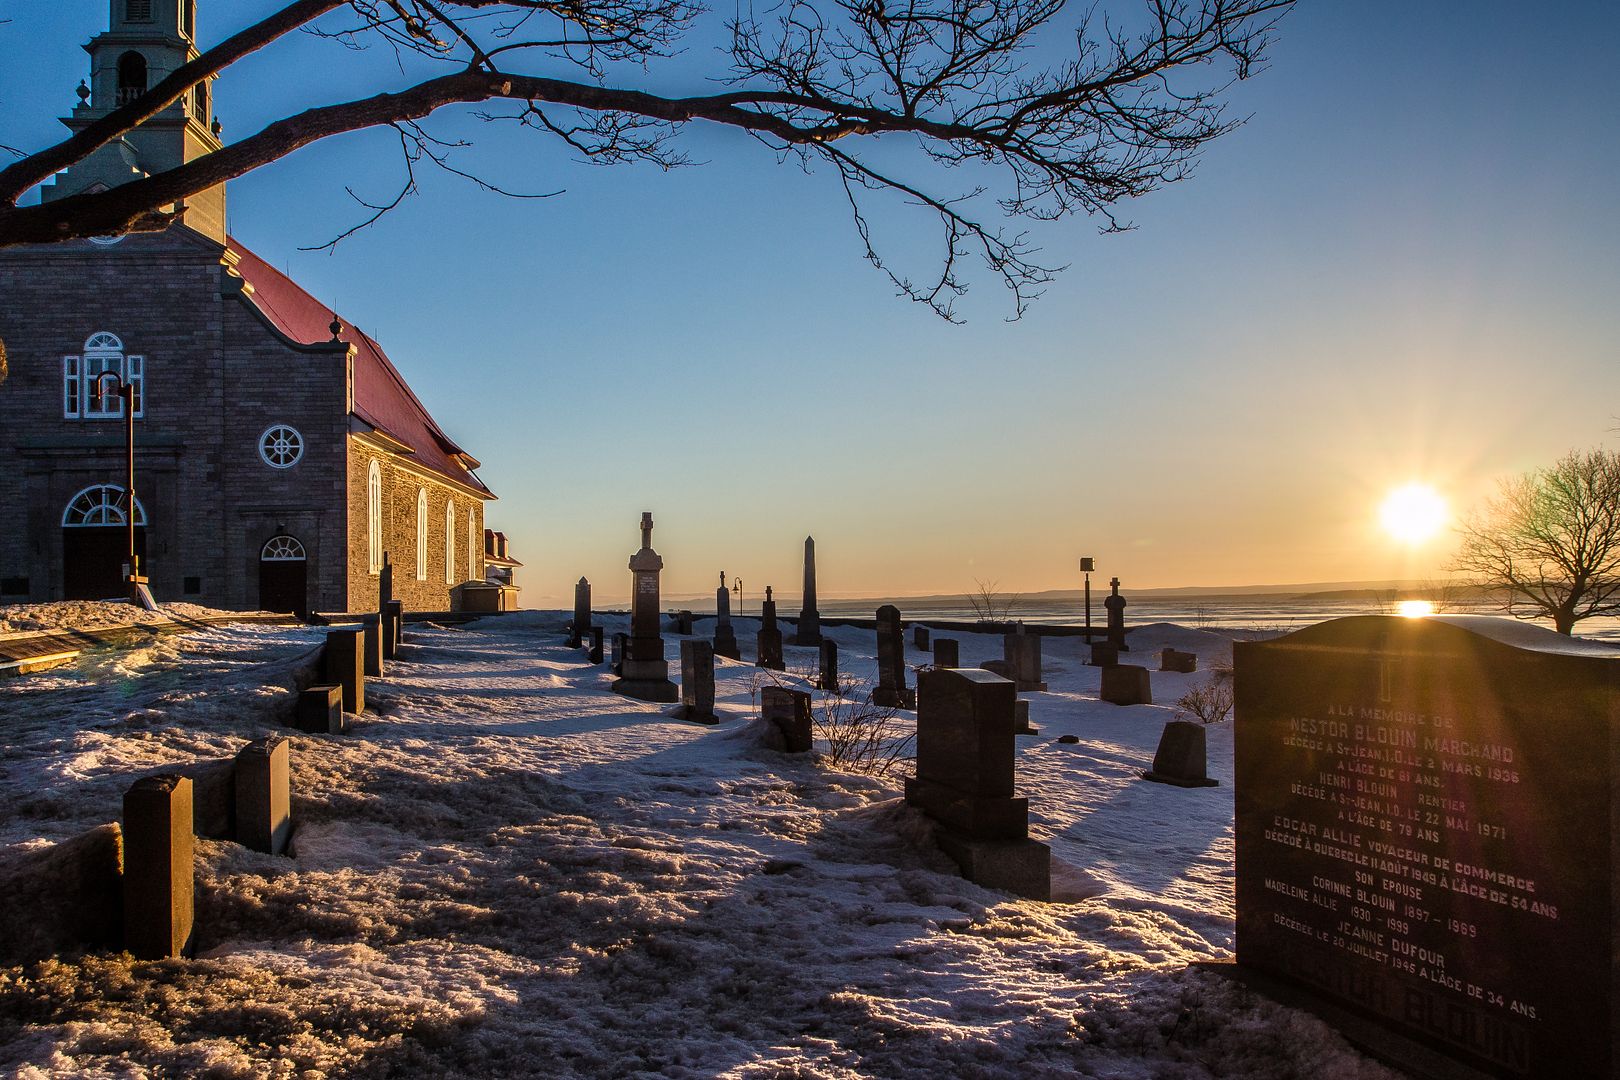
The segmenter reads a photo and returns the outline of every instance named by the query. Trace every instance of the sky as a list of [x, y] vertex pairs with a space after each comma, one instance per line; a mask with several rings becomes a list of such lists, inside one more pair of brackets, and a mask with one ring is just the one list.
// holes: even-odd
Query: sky
[[[322, 142], [231, 184], [232, 233], [379, 340], [445, 430], [483, 463], [480, 475], [498, 495], [486, 522], [511, 537], [525, 606], [567, 606], [578, 576], [596, 582], [598, 602], [626, 595], [641, 511], [653, 511], [667, 594], [711, 589], [719, 571], [796, 596], [804, 536], [816, 536], [822, 596], [897, 596], [970, 590], [979, 579], [1019, 592], [1078, 587], [1081, 555], [1133, 588], [1439, 577], [1456, 543], [1449, 527], [1417, 546], [1395, 540], [1379, 524], [1378, 505], [1395, 486], [1432, 484], [1456, 515], [1480, 504], [1501, 478], [1547, 464], [1571, 449], [1620, 448], [1620, 85], [1611, 76], [1620, 5], [1306, 1], [1284, 20], [1265, 67], [1226, 97], [1245, 125], [1207, 147], [1193, 175], [1123, 207], [1135, 230], [1104, 236], [1084, 217], [1031, 227], [1045, 259], [1068, 267], [1018, 322], [1000, 286], [980, 272], [956, 326], [905, 300], [864, 260], [835, 176], [782, 164], [746, 135], [691, 126], [677, 143], [698, 164], [678, 170], [582, 164], [547, 143], [451, 114], [435, 130], [477, 141], [456, 160], [513, 190], [561, 193], [546, 199], [505, 199], [443, 174], [421, 174], [421, 193], [332, 252], [309, 252], [365, 216], [344, 189], [373, 200], [392, 198], [400, 171], [393, 135], [369, 131]], [[78, 47], [106, 25], [105, 0], [12, 0], [0, 33], [0, 143], [38, 149], [56, 138], [87, 60]], [[236, 65], [215, 86], [227, 142], [289, 112], [399, 82], [382, 59], [302, 35]], [[205, 46], [275, 7], [272, 3], [201, 0], [198, 31]], [[935, 238], [892, 206], [873, 220], [922, 269]], [[702, 92], [695, 73], [720, 62], [698, 49], [646, 75], [646, 87]]]

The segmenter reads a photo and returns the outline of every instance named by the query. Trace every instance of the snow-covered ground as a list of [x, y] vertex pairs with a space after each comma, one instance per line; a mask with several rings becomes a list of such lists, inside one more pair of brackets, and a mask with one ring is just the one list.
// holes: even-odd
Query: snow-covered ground
[[[900, 780], [843, 772], [761, 748], [749, 720], [761, 674], [749, 664], [716, 661], [722, 725], [703, 728], [607, 691], [610, 676], [561, 644], [561, 613], [521, 613], [454, 629], [412, 626], [404, 661], [367, 687], [368, 714], [344, 737], [293, 734], [294, 857], [278, 858], [198, 840], [198, 959], [145, 964], [107, 953], [0, 970], [0, 1069], [9, 1075], [459, 1075], [745, 1077], [1389, 1078], [1313, 1018], [1271, 1004], [1187, 965], [1230, 956], [1233, 944], [1230, 726], [1209, 729], [1212, 788], [1184, 789], [1140, 781], [1171, 708], [1103, 704], [1077, 639], [1044, 641], [1048, 693], [1028, 694], [1040, 736], [1020, 739], [1019, 790], [1031, 797], [1032, 828], [1096, 895], [1067, 904], [1024, 901], [966, 883], [928, 839], [928, 824], [899, 800]], [[163, 639], [147, 647], [0, 685], [0, 845], [43, 845], [117, 818], [122, 791], [141, 772], [228, 753], [276, 727], [297, 658], [320, 642], [318, 629], [240, 626]], [[1160, 625], [1132, 633], [1140, 663], [1166, 643], [1200, 654], [1199, 674], [1153, 674], [1155, 699], [1171, 703], [1230, 651], [1227, 637]], [[871, 631], [833, 628], [845, 669], [875, 677]], [[1000, 655], [1000, 638], [959, 635], [965, 665]], [[815, 650], [788, 647], [789, 668], [810, 669]], [[738, 621], [747, 656], [757, 620]]]
[[121, 600], [63, 601], [36, 604], [0, 605], [0, 638], [42, 631], [67, 630], [93, 630], [124, 626], [154, 626], [180, 621], [236, 616], [242, 613], [185, 603], [165, 603], [156, 611], [149, 611]]

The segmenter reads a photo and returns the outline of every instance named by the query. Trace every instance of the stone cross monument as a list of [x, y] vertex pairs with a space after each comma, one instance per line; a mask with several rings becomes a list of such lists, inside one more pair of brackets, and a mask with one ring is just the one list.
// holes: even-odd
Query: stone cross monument
[[644, 511], [641, 521], [642, 547], [628, 560], [633, 579], [631, 613], [631, 630], [622, 667], [622, 677], [614, 682], [612, 690], [627, 696], [654, 702], [675, 702], [678, 698], [678, 688], [669, 678], [660, 629], [659, 575], [663, 567], [663, 559], [651, 548], [652, 514]]
[[782, 635], [776, 620], [776, 607], [771, 586], [767, 586], [765, 599], [762, 605], [761, 628], [757, 636], [757, 653], [756, 666], [772, 670], [785, 670]]
[[730, 592], [725, 582], [725, 572], [721, 571], [719, 584], [716, 594], [716, 627], [713, 645], [713, 654], [735, 660], [740, 660], [740, 650], [730, 618]]
[[1104, 606], [1107, 612], [1107, 628], [1108, 642], [1121, 651], [1130, 651], [1125, 642], [1124, 610], [1128, 602], [1119, 592], [1120, 581], [1117, 576], [1111, 579], [1111, 595], [1104, 600]]
[[796, 645], [817, 646], [821, 641], [821, 635], [816, 590], [815, 545], [813, 537], [806, 537], [804, 549], [804, 581], [802, 606], [794, 641]]

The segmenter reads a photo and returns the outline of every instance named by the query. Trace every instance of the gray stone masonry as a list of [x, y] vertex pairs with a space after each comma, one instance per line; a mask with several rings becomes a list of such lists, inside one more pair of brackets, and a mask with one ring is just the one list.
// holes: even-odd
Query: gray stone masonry
[[364, 677], [363, 632], [359, 629], [337, 629], [328, 632], [323, 653], [323, 678], [325, 682], [338, 684], [342, 689], [343, 709], [349, 713], [358, 714], [364, 710]]
[[905, 799], [937, 822], [936, 841], [956, 861], [966, 877], [982, 885], [1041, 900], [1050, 899], [1050, 848], [1028, 839], [1028, 800], [1014, 795], [1015, 688], [1011, 681], [978, 669], [928, 669], [919, 675], [916, 776], [906, 781]]
[[1207, 776], [1206, 732], [1203, 724], [1190, 721], [1171, 721], [1166, 723], [1151, 769], [1141, 774], [1144, 779], [1184, 787], [1216, 786], [1219, 782]]
[[819, 689], [831, 693], [839, 690], [838, 671], [838, 647], [835, 641], [823, 637], [819, 650], [819, 667], [817, 685]]
[[872, 701], [881, 707], [910, 709], [916, 706], [915, 694], [907, 688], [905, 657], [901, 614], [894, 605], [884, 605], [876, 611], [878, 683], [872, 694]]
[[1117, 705], [1131, 705], [1152, 704], [1150, 672], [1143, 665], [1122, 665], [1104, 666], [1101, 672], [1100, 698]]
[[276, 855], [284, 854], [292, 829], [290, 810], [290, 748], [286, 738], [274, 735], [249, 743], [238, 752], [235, 761], [236, 838], [239, 843], [254, 850]]
[[761, 710], [765, 745], [769, 748], [789, 753], [807, 753], [813, 748], [813, 719], [811, 698], [807, 692], [768, 685], [761, 690]]
[[1018, 692], [1045, 692], [1048, 684], [1043, 680], [1041, 638], [1033, 634], [1015, 633], [1004, 635], [1004, 655], [1009, 677], [1016, 681]]
[[294, 725], [298, 730], [308, 733], [323, 733], [338, 734], [344, 732], [346, 725], [343, 708], [343, 693], [341, 684], [317, 684], [298, 693]]
[[681, 718], [704, 724], [718, 723], [715, 706], [714, 654], [710, 642], [689, 639], [680, 642], [681, 660], [681, 686], [682, 706], [680, 712]]
[[954, 639], [934, 639], [932, 645], [933, 665], [938, 668], [955, 668], [960, 666], [959, 642]]
[[139, 959], [161, 959], [185, 955], [191, 950], [195, 912], [192, 782], [184, 776], [164, 774], [141, 778], [126, 791], [123, 804], [124, 856], [123, 915], [125, 948]]

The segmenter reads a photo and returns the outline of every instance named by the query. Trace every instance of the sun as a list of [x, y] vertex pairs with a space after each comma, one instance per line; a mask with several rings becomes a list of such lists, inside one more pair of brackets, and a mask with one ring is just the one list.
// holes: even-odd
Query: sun
[[1421, 544], [1435, 535], [1446, 523], [1448, 516], [1446, 500], [1433, 488], [1421, 483], [1410, 483], [1391, 491], [1383, 501], [1379, 513], [1381, 523], [1388, 534], [1399, 541], [1413, 545]]

